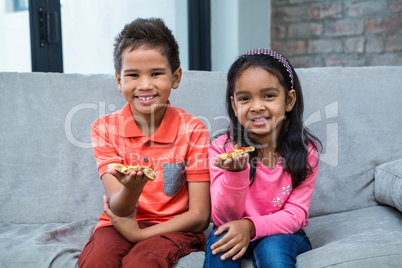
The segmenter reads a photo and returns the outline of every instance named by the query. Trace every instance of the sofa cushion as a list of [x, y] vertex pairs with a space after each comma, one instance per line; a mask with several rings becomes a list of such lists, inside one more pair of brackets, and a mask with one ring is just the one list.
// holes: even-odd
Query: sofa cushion
[[374, 169], [377, 164], [402, 158], [402, 145], [402, 138], [401, 131], [402, 121], [400, 100], [402, 79], [402, 67], [349, 67], [345, 68], [337, 67], [326, 68], [312, 68], [296, 70], [302, 84], [305, 103], [305, 125], [319, 137], [324, 147], [310, 210], [310, 217], [353, 210], [377, 205], [374, 195]]
[[306, 232], [311, 241], [313, 249], [297, 257], [297, 267], [307, 267], [311, 268], [326, 267], [337, 267], [341, 268], [351, 267], [356, 268], [379, 267], [400, 267], [402, 259], [402, 214], [395, 209], [387, 206], [375, 206], [346, 212], [311, 218], [310, 223], [306, 228]]
[[396, 208], [402, 212], [402, 159], [390, 162], [380, 165], [375, 168], [375, 197], [378, 202], [382, 204], [389, 205]]
[[77, 267], [77, 263], [78, 257], [93, 231], [96, 221], [80, 220], [66, 224], [60, 223], [34, 224], [22, 224], [0, 223], [0, 267], [26, 268], [49, 267]]
[[98, 174], [89, 135], [91, 125], [99, 115], [109, 112], [112, 106], [119, 107], [124, 103], [116, 88], [114, 75], [90, 75], [47, 73], [0, 73], [0, 86], [2, 93], [0, 100], [0, 112], [2, 116], [0, 146], [0, 150], [7, 153], [0, 154], [0, 166], [2, 170], [0, 203], [8, 205], [0, 206], [0, 215], [5, 215], [0, 221], [6, 223], [66, 223], [81, 219], [97, 220], [102, 211], [103, 186]]

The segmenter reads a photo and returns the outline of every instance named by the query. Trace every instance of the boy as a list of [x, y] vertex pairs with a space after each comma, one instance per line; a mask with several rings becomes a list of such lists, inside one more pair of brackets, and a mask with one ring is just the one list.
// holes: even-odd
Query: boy
[[[178, 46], [171, 32], [160, 19], [138, 19], [126, 25], [115, 41], [114, 52], [115, 73], [118, 89], [128, 102], [121, 110], [99, 118], [91, 127], [91, 137], [98, 169], [105, 189], [104, 210], [94, 231], [78, 260], [79, 267], [169, 267], [181, 257], [195, 251], [202, 251], [205, 245], [205, 238], [202, 232], [208, 227], [210, 216], [209, 176], [207, 160], [207, 150], [209, 143], [209, 136], [203, 124], [193, 116], [176, 107], [171, 106], [168, 99], [172, 88], [176, 89], [179, 85], [182, 74], [180, 64]], [[111, 163], [134, 165], [152, 166], [156, 168], [156, 179], [151, 181], [140, 171], [125, 175], [107, 167]]]

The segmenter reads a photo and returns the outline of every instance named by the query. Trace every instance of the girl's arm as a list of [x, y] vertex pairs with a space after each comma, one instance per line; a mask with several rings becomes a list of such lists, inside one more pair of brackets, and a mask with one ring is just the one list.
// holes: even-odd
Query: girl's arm
[[245, 170], [234, 172], [219, 168], [214, 163], [217, 155], [225, 152], [222, 145], [217, 144], [222, 139], [217, 139], [212, 143], [208, 150], [209, 156], [209, 166], [211, 181], [211, 185], [212, 217], [215, 225], [219, 226], [227, 222], [235, 220], [239, 220], [244, 216], [245, 202], [249, 187], [249, 176], [250, 168], [248, 164]]
[[114, 214], [110, 209], [107, 202], [104, 200], [104, 211], [109, 218], [116, 229], [128, 240], [135, 243], [153, 236], [171, 232], [188, 232], [201, 233], [208, 227], [210, 218], [210, 200], [209, 187], [210, 183], [206, 180], [201, 182], [188, 182], [189, 200], [189, 210], [186, 212], [170, 220], [142, 229], [139, 228], [136, 218], [136, 210], [128, 217], [120, 217]]
[[309, 176], [295, 189], [293, 189], [289, 197], [279, 211], [269, 215], [245, 217], [251, 220], [254, 224], [256, 231], [256, 235], [253, 240], [276, 234], [286, 234], [293, 233], [308, 225], [308, 214], [314, 188], [316, 177], [318, 173], [318, 169], [317, 158], [310, 152], [309, 157], [309, 162], [313, 167], [313, 173]]

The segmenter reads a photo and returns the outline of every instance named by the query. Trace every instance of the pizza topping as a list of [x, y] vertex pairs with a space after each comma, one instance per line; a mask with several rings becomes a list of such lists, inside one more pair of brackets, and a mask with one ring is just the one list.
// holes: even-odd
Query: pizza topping
[[229, 158], [236, 159], [238, 158], [238, 155], [242, 155], [242, 154], [254, 151], [256, 149], [252, 146], [248, 147], [238, 147], [236, 144], [232, 151], [229, 151], [229, 152], [217, 155], [217, 157], [221, 159], [221, 160], [225, 160]]
[[143, 171], [144, 174], [151, 180], [155, 180], [156, 168], [153, 166], [146, 166], [134, 165], [136, 166], [122, 164], [114, 163], [108, 165], [108, 168], [111, 168], [116, 170], [121, 173], [128, 175], [132, 172], [135, 171]]

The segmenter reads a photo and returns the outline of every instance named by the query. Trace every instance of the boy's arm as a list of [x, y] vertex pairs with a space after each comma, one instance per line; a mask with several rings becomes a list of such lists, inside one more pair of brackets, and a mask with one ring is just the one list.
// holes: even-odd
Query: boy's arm
[[148, 179], [141, 171], [137, 172], [133, 172], [129, 175], [125, 175], [112, 169], [108, 169], [108, 172], [102, 176], [102, 180], [106, 194], [108, 198], [109, 206], [114, 213], [119, 216], [127, 216], [131, 214], [134, 210], [143, 189], [148, 180]]
[[153, 236], [171, 232], [190, 232], [199, 233], [204, 231], [208, 227], [210, 219], [210, 199], [209, 188], [210, 184], [209, 181], [204, 181], [200, 182], [188, 182], [189, 200], [189, 210], [186, 212], [170, 220], [142, 229], [139, 228], [136, 218], [136, 213], [135, 209], [129, 217], [120, 217], [114, 214], [108, 206], [108, 202], [104, 201], [104, 211], [109, 218], [116, 229], [128, 240], [135, 243]]
[[113, 135], [114, 132], [109, 130], [110, 125], [115, 128], [115, 126], [110, 123], [116, 121], [115, 119], [111, 120], [109, 117], [105, 116], [97, 119], [91, 126], [91, 139], [99, 173], [101, 176], [102, 181], [110, 206], [114, 213], [120, 216], [128, 216], [134, 209], [144, 186], [149, 179], [140, 172], [134, 172], [129, 175], [122, 174], [113, 169], [108, 169], [107, 166], [111, 163], [121, 163], [122, 161], [116, 141], [117, 139]]

